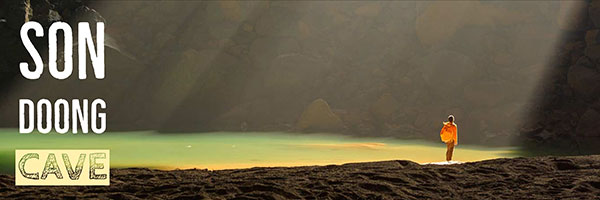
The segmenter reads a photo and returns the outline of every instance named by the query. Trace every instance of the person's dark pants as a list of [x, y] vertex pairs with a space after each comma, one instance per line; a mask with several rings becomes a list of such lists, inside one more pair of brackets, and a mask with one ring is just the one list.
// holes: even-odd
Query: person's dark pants
[[448, 141], [450, 142], [446, 143], [447, 145], [446, 160], [448, 161], [452, 160], [453, 153], [454, 147], [454, 141]]

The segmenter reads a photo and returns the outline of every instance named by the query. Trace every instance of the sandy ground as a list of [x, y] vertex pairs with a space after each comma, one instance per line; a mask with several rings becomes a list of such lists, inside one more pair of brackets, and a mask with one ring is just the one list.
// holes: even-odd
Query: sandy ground
[[204, 170], [179, 170], [167, 171], [133, 168], [112, 170], [111, 185], [107, 187], [14, 187], [14, 177], [9, 175], [0, 175], [0, 199], [78, 199], [82, 198], [117, 199], [421, 199], [425, 198], [444, 199], [600, 199], [600, 156], [580, 156], [578, 157], [549, 157], [498, 159], [451, 165], [421, 165], [408, 161], [389, 161], [323, 166], [260, 168], [210, 171]]

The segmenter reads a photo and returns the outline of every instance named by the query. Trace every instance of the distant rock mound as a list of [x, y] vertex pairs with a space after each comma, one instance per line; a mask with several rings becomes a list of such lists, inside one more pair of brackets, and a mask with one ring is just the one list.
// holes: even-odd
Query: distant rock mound
[[330, 107], [326, 101], [320, 98], [315, 100], [310, 104], [306, 107], [296, 125], [297, 129], [303, 131], [338, 131], [344, 129], [344, 124], [338, 116], [332, 112]]

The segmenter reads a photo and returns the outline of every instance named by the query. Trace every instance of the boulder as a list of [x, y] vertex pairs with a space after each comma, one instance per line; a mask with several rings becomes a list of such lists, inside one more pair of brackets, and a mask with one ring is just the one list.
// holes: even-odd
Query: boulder
[[316, 99], [310, 104], [306, 107], [296, 125], [297, 129], [303, 131], [339, 131], [344, 129], [344, 126], [341, 120], [337, 115], [333, 113], [328, 104], [325, 100], [321, 99]]

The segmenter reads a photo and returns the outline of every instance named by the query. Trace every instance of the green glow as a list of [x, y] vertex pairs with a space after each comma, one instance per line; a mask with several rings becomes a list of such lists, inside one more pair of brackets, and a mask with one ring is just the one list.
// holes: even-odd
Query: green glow
[[[14, 149], [110, 149], [111, 157], [111, 167], [149, 167], [163, 169], [186, 168], [202, 168], [215, 169], [244, 168], [258, 166], [289, 166], [339, 164], [353, 162], [388, 160], [410, 160], [421, 163], [444, 161], [445, 157], [445, 144], [415, 140], [402, 140], [387, 138], [360, 138], [326, 134], [313, 134], [270, 132], [220, 132], [196, 134], [161, 134], [149, 131], [141, 132], [109, 132], [99, 135], [91, 133], [87, 134], [63, 134], [52, 133], [45, 135], [37, 133], [20, 135], [15, 129], [0, 129], [0, 140], [3, 144], [0, 148], [0, 171], [12, 173], [14, 165]], [[455, 150], [454, 159], [465, 162], [504, 157], [511, 157], [516, 155], [516, 148], [494, 148], [464, 145], [459, 145]]]

